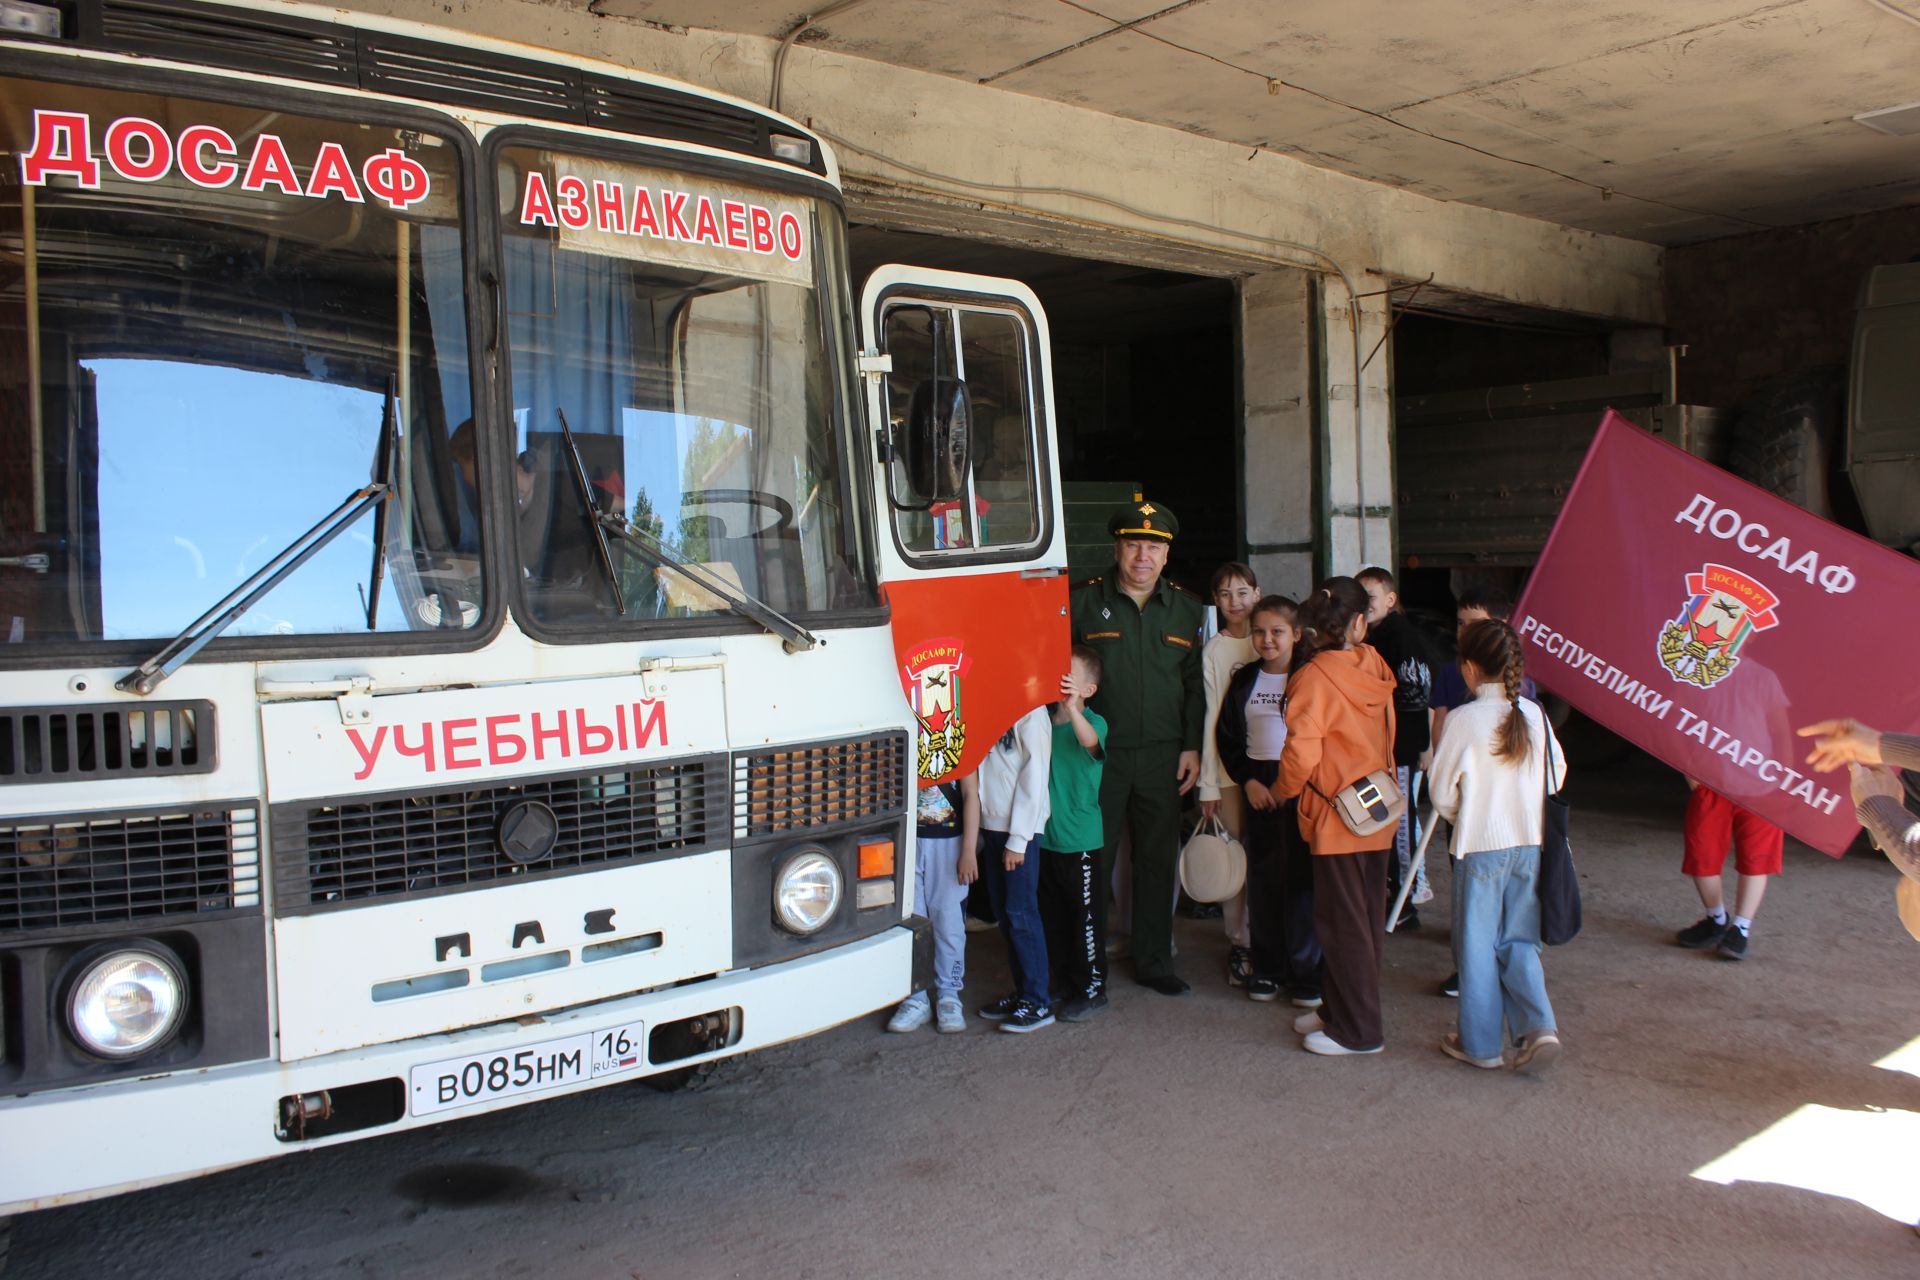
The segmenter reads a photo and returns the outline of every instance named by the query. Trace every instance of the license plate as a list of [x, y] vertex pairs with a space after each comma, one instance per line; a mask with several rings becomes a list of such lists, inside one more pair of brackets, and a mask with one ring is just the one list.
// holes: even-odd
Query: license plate
[[546, 1041], [534, 1045], [416, 1065], [410, 1070], [411, 1115], [420, 1116], [635, 1071], [642, 1065], [643, 1025], [632, 1023]]

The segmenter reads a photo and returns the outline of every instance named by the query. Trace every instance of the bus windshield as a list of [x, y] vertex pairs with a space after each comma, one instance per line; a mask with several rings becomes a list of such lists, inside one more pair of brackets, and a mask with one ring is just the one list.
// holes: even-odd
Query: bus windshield
[[[540, 624], [561, 629], [727, 613], [731, 606], [701, 576], [792, 615], [874, 604], [855, 508], [833, 343], [845, 316], [843, 233], [831, 204], [720, 179], [541, 149], [510, 146], [499, 156], [504, 290], [511, 365], [517, 550], [528, 612]], [[598, 539], [610, 527], [699, 570], [695, 576], [676, 572], [657, 555], [624, 554], [618, 536], [609, 555]]]
[[[459, 152], [449, 139], [410, 129], [177, 97], [0, 78], [0, 123], [10, 180], [0, 187], [0, 620], [0, 639], [12, 644], [169, 638], [325, 516], [373, 476], [390, 393], [402, 442], [392, 455], [396, 497], [383, 524], [371, 511], [259, 601], [228, 634], [294, 636], [471, 628], [484, 610], [459, 197]], [[379, 555], [385, 596], [375, 618], [368, 605]]]

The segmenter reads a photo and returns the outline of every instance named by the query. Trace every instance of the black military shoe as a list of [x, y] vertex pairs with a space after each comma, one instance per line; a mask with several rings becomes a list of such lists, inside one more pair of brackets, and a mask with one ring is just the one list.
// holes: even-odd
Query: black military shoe
[[1187, 994], [1191, 989], [1190, 984], [1176, 975], [1166, 974], [1153, 977], [1144, 977], [1136, 979], [1137, 983], [1163, 995], [1176, 996]]

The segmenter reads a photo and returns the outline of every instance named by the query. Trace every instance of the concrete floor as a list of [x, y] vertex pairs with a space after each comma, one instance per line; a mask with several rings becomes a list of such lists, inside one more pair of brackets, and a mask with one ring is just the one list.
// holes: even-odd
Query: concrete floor
[[[1254, 1005], [1224, 986], [1218, 923], [1180, 921], [1181, 961], [1197, 993], [1175, 1001], [1124, 984], [1103, 1020], [1014, 1038], [977, 1023], [966, 1037], [885, 1036], [877, 1019], [728, 1064], [678, 1096], [629, 1085], [286, 1159], [186, 1184], [18, 1219], [9, 1280], [80, 1276], [707, 1277], [1023, 1276], [1060, 1277], [1423, 1276], [1915, 1277], [1920, 1269], [1920, 1089], [1920, 950], [1893, 917], [1893, 870], [1876, 854], [1837, 861], [1792, 846], [1742, 965], [1675, 948], [1669, 935], [1699, 914], [1677, 867], [1680, 783], [1643, 761], [1575, 775], [1576, 838], [1586, 889], [1587, 933], [1549, 956], [1551, 991], [1569, 1051], [1555, 1074], [1538, 1080], [1472, 1070], [1438, 1054], [1455, 1007], [1431, 992], [1448, 967], [1445, 873], [1422, 931], [1389, 939], [1385, 984], [1389, 1048], [1380, 1057], [1325, 1061], [1298, 1050], [1286, 1005]], [[998, 938], [977, 934], [970, 1006], [999, 993]], [[1719, 1182], [1695, 1175], [1720, 1160]]]

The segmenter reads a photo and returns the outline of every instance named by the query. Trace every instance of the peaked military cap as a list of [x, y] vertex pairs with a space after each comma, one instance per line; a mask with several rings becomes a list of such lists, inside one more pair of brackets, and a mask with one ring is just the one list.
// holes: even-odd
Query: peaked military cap
[[1172, 512], [1162, 505], [1151, 501], [1138, 500], [1119, 509], [1110, 518], [1108, 526], [1109, 534], [1114, 537], [1145, 537], [1171, 542], [1178, 533], [1178, 520]]

